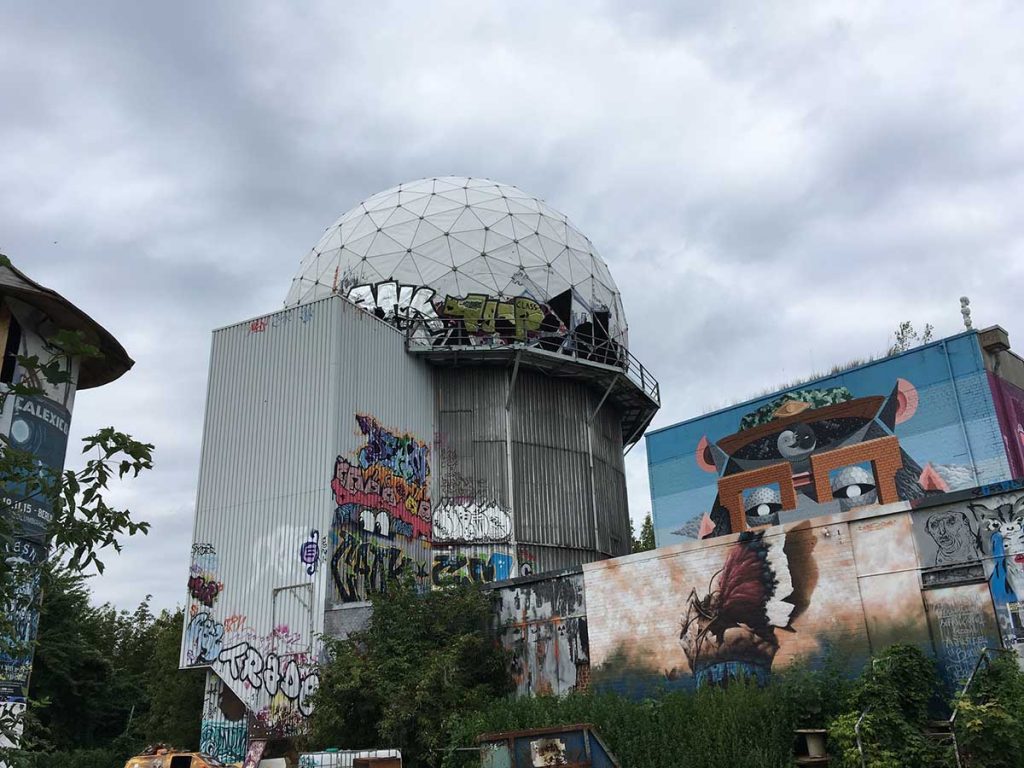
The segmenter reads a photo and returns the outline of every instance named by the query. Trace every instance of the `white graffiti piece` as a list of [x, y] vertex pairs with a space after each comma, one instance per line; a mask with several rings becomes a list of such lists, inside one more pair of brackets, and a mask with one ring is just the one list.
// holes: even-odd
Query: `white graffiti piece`
[[17, 701], [5, 701], [0, 703], [0, 748], [15, 748], [20, 746], [26, 703]]
[[467, 542], [502, 542], [508, 540], [512, 532], [512, 522], [510, 514], [491, 501], [481, 504], [451, 500], [443, 500], [435, 509], [433, 517], [433, 540], [438, 541]]
[[271, 698], [279, 693], [289, 700], [296, 701], [299, 711], [305, 716], [309, 716], [312, 711], [311, 697], [319, 687], [319, 678], [316, 672], [303, 673], [295, 659], [283, 660], [273, 653], [264, 656], [248, 643], [244, 642], [224, 649], [220, 652], [218, 660], [228, 666], [228, 672], [233, 679], [258, 691], [263, 689]]
[[190, 621], [185, 634], [185, 659], [188, 666], [204, 664], [209, 664], [215, 661], [219, 655], [225, 626], [218, 622], [208, 612], [199, 612]]
[[403, 323], [422, 318], [436, 318], [436, 313], [431, 303], [435, 290], [423, 286], [401, 285], [394, 281], [387, 281], [374, 284], [357, 285], [349, 290], [347, 298], [361, 308], [372, 313], [390, 322]]

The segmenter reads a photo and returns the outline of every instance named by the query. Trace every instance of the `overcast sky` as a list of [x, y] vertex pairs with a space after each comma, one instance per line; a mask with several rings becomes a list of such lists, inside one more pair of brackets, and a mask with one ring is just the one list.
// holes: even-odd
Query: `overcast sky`
[[[931, 322], [940, 336], [961, 330], [958, 296], [970, 294], [977, 327], [1000, 322], [1024, 350], [1024, 324], [1018, 323], [1024, 262], [1024, 4], [1006, 3], [722, 3], [383, 2], [291, 4], [0, 2], [0, 249], [33, 278], [65, 294], [114, 333], [138, 362], [121, 381], [78, 396], [72, 439], [111, 423], [157, 445], [156, 469], [118, 498], [154, 524], [150, 536], [131, 540], [93, 585], [96, 597], [130, 609], [149, 593], [160, 608], [184, 601], [211, 329], [279, 308], [301, 258], [340, 214], [369, 195], [404, 180], [447, 174], [480, 176], [515, 184], [569, 215], [606, 258], [622, 292], [633, 350], [661, 381], [663, 406], [653, 425], [664, 426], [848, 359], [883, 351], [898, 321]], [[638, 519], [650, 508], [643, 444], [627, 455], [631, 512]]]

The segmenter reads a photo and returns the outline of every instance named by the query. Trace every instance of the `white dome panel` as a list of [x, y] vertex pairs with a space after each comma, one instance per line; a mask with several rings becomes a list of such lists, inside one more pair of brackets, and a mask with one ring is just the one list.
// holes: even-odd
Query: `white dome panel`
[[[575, 346], [575, 332], [603, 335], [625, 347], [628, 328], [618, 292], [605, 262], [596, 253], [591, 242], [561, 214], [518, 188], [484, 179], [445, 177], [413, 181], [376, 194], [342, 215], [301, 262], [284, 304], [288, 307], [339, 293], [382, 318], [402, 324], [421, 318], [432, 332], [459, 339], [457, 343], [490, 346], [541, 341], [546, 349]], [[431, 303], [418, 302], [416, 307], [403, 307], [399, 298], [414, 292], [398, 290], [401, 285], [433, 290]]]

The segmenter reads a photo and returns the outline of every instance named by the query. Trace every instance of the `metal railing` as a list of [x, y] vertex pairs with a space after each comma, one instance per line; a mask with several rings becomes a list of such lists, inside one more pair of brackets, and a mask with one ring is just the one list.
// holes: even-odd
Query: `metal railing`
[[538, 350], [567, 357], [577, 362], [595, 363], [619, 369], [648, 397], [660, 406], [660, 386], [657, 380], [626, 347], [613, 340], [592, 334], [572, 332], [562, 335], [542, 336], [531, 342], [510, 340], [497, 343], [472, 343], [471, 338], [487, 338], [472, 336], [459, 322], [436, 318], [419, 317], [405, 320], [406, 346], [410, 351], [450, 350], [479, 352], [489, 348], [508, 350]]

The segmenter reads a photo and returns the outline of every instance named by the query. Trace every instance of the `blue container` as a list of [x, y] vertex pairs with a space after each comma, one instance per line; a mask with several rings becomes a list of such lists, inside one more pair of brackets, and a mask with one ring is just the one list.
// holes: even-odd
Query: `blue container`
[[481, 735], [477, 740], [480, 746], [482, 768], [540, 768], [548, 766], [561, 766], [565, 768], [621, 768], [620, 764], [597, 734], [591, 724], [575, 724], [538, 729], [515, 731]]

